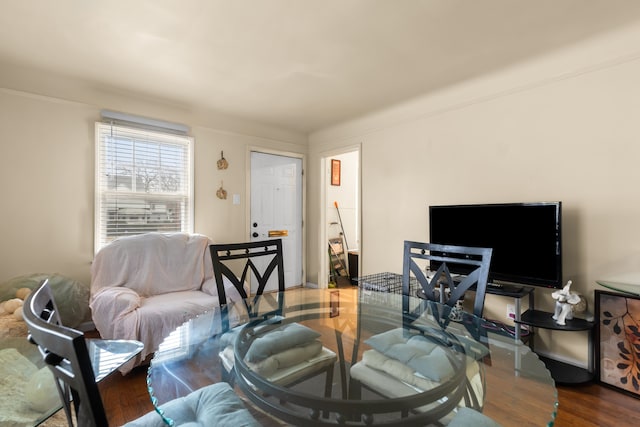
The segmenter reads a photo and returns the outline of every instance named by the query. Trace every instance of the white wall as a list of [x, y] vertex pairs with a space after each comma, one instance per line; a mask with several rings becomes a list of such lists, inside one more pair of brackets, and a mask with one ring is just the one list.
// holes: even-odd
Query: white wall
[[[195, 231], [209, 236], [219, 242], [246, 240], [246, 159], [248, 146], [306, 154], [306, 137], [285, 132], [263, 132], [264, 137], [259, 136], [260, 126], [249, 123], [243, 129], [239, 121], [226, 128], [214, 128], [206, 118], [184, 109], [118, 95], [103, 96], [79, 89], [80, 82], [66, 81], [45, 88], [34, 83], [33, 87], [49, 94], [45, 96], [6, 87], [13, 86], [23, 89], [25, 85], [2, 70], [0, 74], [0, 192], [2, 199], [0, 218], [0, 283], [12, 277], [33, 273], [59, 273], [90, 284], [90, 263], [93, 258], [94, 166], [94, 122], [100, 120], [100, 109], [108, 109], [182, 123], [192, 127], [190, 133], [195, 139]], [[230, 165], [227, 170], [217, 171], [216, 164], [222, 150]], [[214, 195], [222, 179], [229, 196], [227, 200], [220, 200]], [[240, 194], [241, 205], [232, 205], [232, 194]], [[70, 98], [64, 98], [58, 89], [69, 89]]]
[[[635, 25], [514, 66], [510, 68], [314, 134], [310, 136], [310, 164], [314, 164], [320, 152], [362, 142], [362, 275], [383, 271], [401, 271], [402, 244], [405, 239], [428, 241], [427, 208], [430, 204], [508, 202], [559, 200], [563, 201], [564, 278], [574, 280], [572, 289], [586, 295], [593, 310], [595, 279], [624, 275], [640, 279], [640, 202], [636, 188], [640, 178], [640, 49], [640, 25]], [[586, 334], [540, 331], [537, 342], [539, 350], [584, 365], [587, 359]], [[507, 300], [488, 296], [485, 316], [504, 320]], [[536, 307], [551, 310], [553, 301], [547, 289], [536, 293]], [[310, 195], [317, 184], [310, 173]]]

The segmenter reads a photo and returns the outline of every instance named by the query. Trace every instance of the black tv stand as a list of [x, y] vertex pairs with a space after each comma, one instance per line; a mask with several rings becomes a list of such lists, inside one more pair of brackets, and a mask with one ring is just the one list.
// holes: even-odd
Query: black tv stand
[[[561, 331], [587, 331], [588, 337], [588, 365], [586, 369], [546, 357], [538, 356], [545, 363], [557, 384], [576, 384], [585, 383], [593, 380], [594, 375], [593, 362], [593, 330], [596, 323], [577, 318], [566, 321], [566, 325], [559, 325], [552, 319], [553, 313], [535, 309], [535, 287], [523, 285], [501, 284], [488, 284], [485, 293], [514, 298], [515, 304], [515, 340], [521, 340], [521, 328], [523, 324], [529, 327], [528, 343], [532, 351], [535, 351], [535, 328], [547, 329]], [[528, 295], [528, 309], [521, 313], [521, 306], [520, 299]]]
[[[539, 328], [560, 331], [587, 331], [588, 335], [588, 365], [586, 369], [546, 357], [539, 357], [543, 361], [551, 373], [557, 384], [576, 384], [585, 383], [590, 381], [594, 378], [593, 361], [593, 333], [595, 322], [585, 320], [578, 318], [567, 320], [565, 325], [559, 325], [552, 319], [553, 313], [552, 313], [531, 308], [523, 313], [520, 319], [516, 320], [516, 323], [527, 325], [534, 328]], [[531, 350], [535, 351], [534, 345], [534, 341], [530, 341]]]

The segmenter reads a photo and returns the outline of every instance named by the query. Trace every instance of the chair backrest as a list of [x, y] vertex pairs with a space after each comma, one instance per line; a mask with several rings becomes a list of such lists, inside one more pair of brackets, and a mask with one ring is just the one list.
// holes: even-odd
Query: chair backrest
[[74, 329], [66, 327], [61, 324], [56, 305], [50, 288], [46, 279], [40, 286], [31, 293], [25, 302], [23, 310], [23, 316], [29, 332], [29, 341], [38, 346], [40, 352], [45, 362], [52, 372], [70, 426], [74, 425], [71, 407], [72, 401], [77, 426], [97, 427], [108, 426], [107, 418], [95, 379], [90, 358], [83, 333]]
[[[266, 286], [272, 277], [277, 279], [278, 291], [283, 292], [285, 288], [282, 247], [282, 239], [271, 240], [225, 244], [214, 244], [210, 245], [215, 281], [217, 286], [219, 302], [221, 306], [222, 327], [224, 331], [230, 330], [229, 312], [225, 287], [225, 282], [231, 282], [244, 301], [244, 305], [250, 318], [279, 316], [282, 312], [285, 298], [276, 298], [268, 293], [269, 301], [269, 309], [261, 312], [259, 308], [261, 298]], [[251, 302], [244, 287], [248, 280], [255, 280], [257, 284], [257, 290]], [[241, 272], [239, 276], [234, 271]]]
[[[420, 287], [419, 291], [426, 299], [441, 302], [452, 307], [463, 297], [466, 291], [475, 286], [475, 296], [473, 314], [480, 317], [482, 316], [492, 252], [492, 248], [480, 248], [405, 241], [404, 246], [403, 269], [403, 294], [409, 295], [411, 276], [415, 278]], [[425, 263], [435, 262], [438, 266], [437, 270], [427, 272]], [[457, 271], [461, 266], [467, 275], [453, 276], [449, 270]], [[446, 293], [440, 290], [447, 286], [450, 292]]]
[[[215, 280], [217, 285], [220, 304], [223, 305], [227, 303], [224, 282], [225, 278], [230, 281], [245, 300], [248, 296], [243, 285], [249, 280], [255, 280], [257, 284], [256, 296], [262, 295], [271, 277], [277, 277], [278, 291], [285, 291], [285, 286], [282, 247], [282, 239], [225, 244], [214, 244], [210, 245]], [[241, 271], [240, 275], [235, 274], [232, 268], [236, 271]]]

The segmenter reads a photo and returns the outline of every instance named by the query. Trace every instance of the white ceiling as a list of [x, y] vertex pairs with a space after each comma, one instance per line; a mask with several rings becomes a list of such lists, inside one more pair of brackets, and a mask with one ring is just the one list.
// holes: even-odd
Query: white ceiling
[[[213, 112], [304, 133], [308, 133], [420, 95], [461, 80], [487, 73], [629, 23], [640, 18], [640, 0], [212, 0], [0, 0], [0, 63], [76, 79], [97, 88], [144, 96], [193, 110]], [[0, 68], [0, 87], [4, 86]]]

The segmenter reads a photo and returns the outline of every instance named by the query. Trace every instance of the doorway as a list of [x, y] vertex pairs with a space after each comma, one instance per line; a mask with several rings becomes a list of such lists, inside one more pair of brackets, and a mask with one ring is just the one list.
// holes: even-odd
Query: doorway
[[322, 183], [322, 201], [323, 211], [321, 215], [321, 258], [318, 278], [318, 287], [337, 286], [349, 286], [356, 283], [354, 279], [357, 278], [361, 261], [360, 257], [361, 249], [361, 189], [360, 146], [354, 146], [338, 152], [325, 153], [321, 159], [323, 175]]
[[[279, 154], [250, 151], [250, 240], [255, 241], [281, 238], [283, 243], [283, 250], [285, 281], [285, 287], [300, 286], [303, 282], [303, 173], [302, 158]], [[275, 276], [266, 286], [265, 291], [278, 290], [277, 282]], [[256, 292], [252, 285], [252, 294]]]

